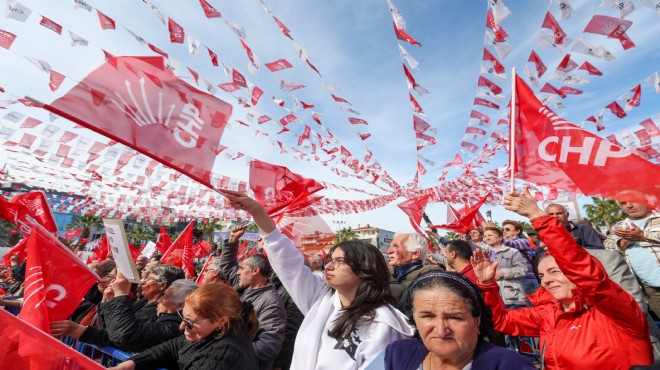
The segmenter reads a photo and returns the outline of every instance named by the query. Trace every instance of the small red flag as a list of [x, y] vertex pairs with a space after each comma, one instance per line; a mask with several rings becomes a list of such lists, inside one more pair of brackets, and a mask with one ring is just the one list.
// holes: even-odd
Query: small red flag
[[178, 43], [182, 44], [184, 41], [185, 37], [185, 33], [183, 27], [178, 24], [171, 18], [169, 18], [168, 21], [168, 28], [170, 35], [170, 41], [173, 43]]

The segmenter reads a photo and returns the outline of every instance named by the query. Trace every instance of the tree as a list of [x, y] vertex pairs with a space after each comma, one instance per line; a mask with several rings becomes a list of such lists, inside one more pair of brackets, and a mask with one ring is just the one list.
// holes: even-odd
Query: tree
[[80, 238], [89, 238], [91, 228], [96, 227], [100, 228], [104, 226], [103, 225], [102, 217], [91, 215], [85, 215], [81, 216], [74, 216], [72, 220], [69, 224], [65, 226], [65, 230], [72, 230], [78, 228], [82, 228], [82, 230]]
[[129, 242], [137, 246], [143, 243], [141, 242], [146, 240], [150, 240], [154, 238], [153, 231], [149, 228], [145, 228], [138, 226], [126, 230], [126, 236]]
[[2, 235], [2, 241], [0, 241], [0, 246], [11, 247], [18, 243], [20, 239], [19, 230], [17, 226], [10, 222], [5, 220], [0, 219], [0, 235]]
[[199, 230], [203, 231], [203, 239], [212, 243], [214, 235], [214, 232], [221, 229], [222, 225], [219, 220], [215, 220], [209, 219], [208, 222], [197, 222], [195, 226]]
[[450, 231], [446, 233], [444, 237], [449, 240], [457, 240], [461, 239], [460, 235], [455, 233], [456, 232]]
[[587, 214], [587, 220], [591, 222], [595, 226], [605, 226], [609, 231], [616, 222], [626, 219], [626, 216], [615, 201], [597, 197], [592, 197], [594, 204], [585, 205], [585, 209]]
[[335, 235], [333, 242], [335, 244], [337, 244], [344, 241], [355, 240], [357, 239], [357, 234], [353, 231], [351, 227], [346, 227], [348, 228], [343, 228], [338, 231]]

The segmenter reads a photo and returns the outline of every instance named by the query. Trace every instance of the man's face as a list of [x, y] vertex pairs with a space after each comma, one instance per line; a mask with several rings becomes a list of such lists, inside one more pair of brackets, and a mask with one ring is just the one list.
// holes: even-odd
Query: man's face
[[448, 265], [453, 268], [454, 267], [455, 253], [452, 251], [451, 251], [449, 247], [445, 247], [443, 253], [443, 257], [445, 258], [447, 265]]
[[253, 268], [248, 264], [244, 261], [242, 261], [239, 266], [237, 273], [239, 277], [239, 285], [243, 288], [247, 288], [251, 286], [254, 274]]
[[565, 210], [564, 207], [557, 205], [552, 205], [546, 208], [546, 212], [547, 214], [556, 218], [561, 222], [568, 222], [568, 214]]
[[394, 238], [391, 243], [390, 247], [386, 253], [390, 258], [388, 263], [392, 266], [399, 266], [409, 262], [411, 262], [419, 258], [419, 252], [409, 252], [403, 243], [406, 241], [406, 234], [396, 234]]
[[647, 217], [650, 212], [648, 207], [645, 205], [639, 204], [623, 201], [619, 202], [619, 206], [623, 212], [627, 214], [630, 218], [635, 220], [640, 219]]

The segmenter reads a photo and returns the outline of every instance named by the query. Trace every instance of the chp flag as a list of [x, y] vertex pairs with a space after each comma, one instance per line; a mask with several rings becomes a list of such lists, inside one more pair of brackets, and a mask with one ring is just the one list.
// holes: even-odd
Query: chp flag
[[167, 67], [162, 56], [144, 57], [121, 56], [110, 58], [60, 98], [49, 104], [44, 104], [43, 108], [130, 147], [176, 170], [209, 187], [213, 187], [211, 183], [211, 173], [216, 157], [215, 153], [232, 111], [231, 105], [190, 85], [176, 77]]
[[540, 102], [521, 78], [516, 75], [515, 87], [517, 96], [515, 118], [515, 177], [543, 186], [594, 196], [598, 196], [648, 205], [653, 208], [660, 207], [660, 168], [644, 159], [561, 118]]

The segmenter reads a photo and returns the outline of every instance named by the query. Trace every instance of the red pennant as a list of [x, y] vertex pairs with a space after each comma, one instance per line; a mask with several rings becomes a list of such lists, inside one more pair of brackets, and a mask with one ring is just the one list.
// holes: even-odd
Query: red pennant
[[601, 76], [604, 74], [593, 65], [587, 61], [585, 61], [578, 69], [585, 70], [591, 75], [594, 75]]
[[47, 333], [50, 333], [49, 323], [53, 321], [66, 320], [79, 305], [82, 299], [92, 286], [98, 281], [98, 277], [74, 254], [54, 237], [42, 228], [37, 226], [32, 229], [27, 242], [28, 250], [25, 283], [24, 301], [19, 317], [25, 321]]
[[205, 0], [199, 0], [201, 6], [203, 10], [206, 17], [209, 18], [219, 18], [221, 17], [221, 13], [216, 10], [216, 9]]
[[0, 29], [0, 46], [9, 49], [13, 43], [17, 36], [7, 31], [3, 30]]
[[532, 50], [530, 55], [528, 59], [529, 62], [533, 62], [535, 65], [537, 73], [537, 75], [539, 78], [547, 71], [547, 67], [546, 66], [534, 50]]
[[162, 224], [161, 226], [158, 238], [156, 244], [156, 249], [160, 255], [162, 255], [171, 247], [172, 243], [171, 239], [164, 226]]
[[520, 78], [516, 76], [516, 85], [519, 105], [517, 121], [520, 134], [516, 136], [516, 162], [518, 177], [537, 184], [592, 196], [596, 195], [644, 204], [656, 207], [660, 205], [660, 184], [657, 180], [660, 176], [660, 169], [651, 163], [611, 143], [560, 118], [539, 102], [531, 90]]
[[401, 29], [396, 26], [396, 23], [393, 23], [395, 32], [397, 39], [410, 43], [412, 45], [417, 45], [421, 46], [421, 43], [420, 43], [409, 35], [405, 30]]
[[607, 108], [611, 111], [612, 115], [613, 114], [619, 118], [623, 118], [627, 116], [627, 115], [622, 107], [615, 101], [614, 101], [604, 107]]
[[44, 16], [42, 16], [42, 18], [39, 24], [49, 29], [58, 34], [61, 34], [62, 30], [62, 26]]
[[284, 35], [292, 40], [293, 40], [292, 36], [290, 35], [290, 31], [278, 18], [274, 17], [273, 17], [278, 27]]
[[23, 263], [23, 262], [27, 256], [27, 238], [23, 238], [3, 256], [4, 263], [7, 267], [11, 266], [11, 257], [15, 255], [17, 256], [19, 261], [19, 265]]
[[[490, 195], [491, 194], [487, 194], [472, 207], [465, 207], [462, 212], [456, 212], [457, 218], [449, 224], [435, 225], [429, 227], [431, 228], [435, 228], [451, 230], [458, 233], [462, 234], [466, 234], [471, 229], [475, 227], [477, 221], [475, 221], [480, 213], [479, 212], [480, 207], [482, 206]], [[480, 217], [483, 219], [483, 216]]]
[[65, 76], [51, 69], [50, 72], [50, 78], [49, 87], [53, 92], [57, 90], [60, 86], [64, 80]]
[[184, 41], [185, 37], [185, 33], [183, 27], [176, 23], [173, 19], [169, 18], [168, 21], [168, 28], [170, 35], [170, 41], [173, 43], [178, 43], [182, 44]]
[[478, 86], [482, 86], [487, 87], [490, 89], [493, 94], [497, 95], [503, 92], [502, 88], [500, 87], [496, 84], [486, 78], [482, 76], [480, 76], [478, 80]]
[[115, 21], [101, 12], [97, 10], [97, 12], [99, 19], [101, 27], [104, 30], [112, 29], [113, 31], [116, 27], [115, 26]]
[[482, 60], [491, 62], [496, 73], [500, 74], [505, 72], [505, 67], [499, 61], [488, 49], [484, 47], [483, 52]]
[[194, 253], [193, 248], [193, 236], [194, 220], [189, 223], [189, 224], [163, 255], [161, 259], [161, 263], [183, 268], [187, 276], [194, 276], [194, 268], [193, 257]]
[[[64, 96], [45, 108], [52, 112], [65, 117], [85, 127], [112, 138], [181, 172], [207, 186], [211, 186], [211, 171], [216, 158], [213, 149], [217, 147], [232, 109], [231, 105], [198, 90], [182, 81], [166, 68], [161, 57], [117, 57], [94, 71]], [[99, 91], [101, 95], [94, 105], [90, 104], [90, 88]], [[162, 88], [153, 82], [152, 77], [162, 81]], [[171, 107], [169, 112], [164, 112], [163, 106]], [[136, 100], [136, 96], [145, 97]], [[118, 98], [123, 104], [117, 103]]]
[[277, 60], [269, 63], [265, 63], [265, 66], [272, 72], [273, 72], [286, 69], [291, 68], [293, 67], [291, 63], [284, 59], [279, 59]]
[[207, 48], [211, 61], [213, 66], [217, 66], [219, 65], [218, 60], [217, 54], [212, 51], [211, 49]]
[[561, 27], [552, 14], [548, 11], [542, 24], [542, 28], [546, 28], [551, 30], [553, 34], [556, 44], [562, 44], [567, 35], [566, 34]]

